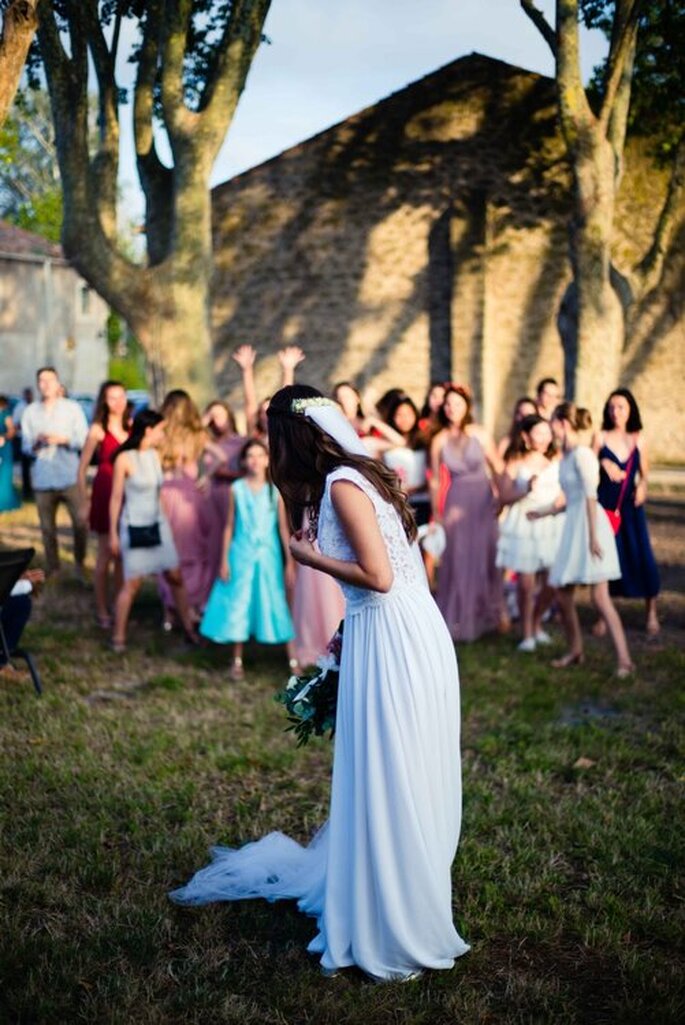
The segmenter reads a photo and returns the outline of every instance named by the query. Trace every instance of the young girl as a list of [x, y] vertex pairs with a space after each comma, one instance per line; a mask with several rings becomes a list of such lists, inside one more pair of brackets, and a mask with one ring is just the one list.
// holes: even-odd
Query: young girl
[[286, 597], [286, 588], [291, 589], [294, 579], [294, 563], [288, 548], [289, 535], [282, 500], [268, 478], [269, 456], [266, 444], [258, 439], [251, 439], [244, 446], [241, 459], [244, 476], [233, 484], [230, 494], [226, 526], [224, 531], [220, 574], [211, 591], [200, 626], [200, 633], [217, 643], [233, 643], [233, 657], [230, 674], [232, 680], [243, 680], [243, 644], [251, 637], [265, 644], [286, 644], [291, 672], [298, 669], [292, 642], [294, 631]]
[[599, 463], [592, 449], [581, 443], [580, 433], [591, 429], [590, 412], [565, 401], [554, 410], [551, 423], [554, 436], [563, 452], [559, 473], [563, 496], [548, 508], [527, 513], [531, 519], [560, 512], [566, 505], [566, 516], [558, 551], [549, 575], [549, 583], [557, 589], [567, 635], [568, 653], [551, 663], [558, 669], [580, 663], [584, 660], [583, 641], [574, 598], [576, 584], [590, 584], [593, 601], [609, 632], [617, 655], [617, 677], [624, 678], [634, 670], [620, 617], [610, 597], [608, 582], [620, 578], [620, 571], [615, 539], [606, 514], [598, 504]]
[[[112, 624], [108, 601], [108, 577], [112, 568], [114, 595], [118, 593], [123, 582], [121, 560], [112, 556], [109, 543], [110, 533], [109, 508], [112, 488], [114, 452], [128, 439], [130, 425], [126, 392], [119, 381], [109, 380], [102, 384], [96, 402], [92, 423], [80, 458], [77, 481], [79, 489], [82, 519], [98, 537], [98, 545], [94, 577], [94, 586], [97, 622], [103, 629], [111, 630]], [[87, 472], [96, 451], [98, 460], [98, 468], [93, 482], [90, 503], [87, 494]]]
[[168, 523], [161, 507], [160, 496], [163, 474], [157, 449], [163, 441], [165, 424], [163, 417], [154, 410], [144, 410], [135, 417], [130, 435], [115, 453], [112, 489], [109, 509], [110, 529], [109, 546], [113, 556], [122, 556], [124, 582], [116, 598], [112, 647], [117, 652], [124, 652], [126, 645], [126, 629], [133, 600], [145, 576], [161, 573], [171, 589], [188, 641], [197, 643], [190, 612], [187, 595], [179, 568], [179, 560]]
[[[521, 652], [533, 652], [538, 645], [549, 644], [551, 639], [542, 628], [542, 617], [555, 594], [548, 584], [548, 571], [554, 561], [559, 544], [562, 517], [528, 519], [527, 512], [551, 507], [560, 495], [559, 464], [555, 454], [552, 432], [549, 423], [534, 413], [524, 418], [514, 427], [509, 445], [504, 454], [505, 471], [499, 479], [500, 500], [509, 507], [500, 525], [496, 565], [517, 574], [518, 602], [523, 628], [523, 639], [517, 648]], [[534, 593], [539, 585], [537, 599]]]

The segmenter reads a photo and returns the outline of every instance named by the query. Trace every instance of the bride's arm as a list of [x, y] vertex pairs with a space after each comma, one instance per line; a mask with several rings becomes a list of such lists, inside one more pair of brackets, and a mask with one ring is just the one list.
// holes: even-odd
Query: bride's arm
[[331, 490], [331, 500], [346, 536], [355, 554], [355, 561], [344, 561], [323, 555], [305, 538], [298, 535], [292, 537], [289, 545], [292, 556], [297, 561], [326, 573], [342, 581], [358, 587], [381, 592], [389, 591], [393, 582], [393, 573], [383, 538], [379, 528], [373, 504], [360, 488], [348, 481], [341, 480], [333, 483]]

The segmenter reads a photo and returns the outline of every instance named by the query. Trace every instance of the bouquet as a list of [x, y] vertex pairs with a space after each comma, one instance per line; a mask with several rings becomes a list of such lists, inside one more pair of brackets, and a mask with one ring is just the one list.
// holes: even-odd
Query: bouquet
[[286, 707], [290, 725], [285, 729], [295, 731], [298, 747], [306, 744], [312, 735], [321, 736], [330, 731], [329, 740], [334, 736], [335, 728], [339, 674], [342, 649], [343, 623], [342, 621], [328, 645], [325, 654], [317, 660], [316, 669], [303, 675], [290, 677], [284, 690], [277, 693], [274, 699]]

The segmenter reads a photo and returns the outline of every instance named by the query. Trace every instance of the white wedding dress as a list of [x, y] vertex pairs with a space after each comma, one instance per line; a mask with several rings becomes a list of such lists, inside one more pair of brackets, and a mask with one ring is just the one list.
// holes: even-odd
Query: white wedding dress
[[458, 671], [452, 639], [428, 589], [417, 546], [408, 543], [398, 514], [357, 470], [342, 465], [328, 476], [320, 510], [318, 541], [323, 554], [348, 561], [355, 558], [330, 501], [331, 483], [343, 479], [355, 483], [373, 503], [395, 576], [391, 590], [383, 594], [343, 584], [346, 606], [329, 820], [306, 849], [278, 832], [240, 849], [214, 848], [213, 862], [170, 897], [182, 904], [261, 897], [271, 900], [297, 898], [300, 909], [316, 918], [320, 930], [309, 946], [329, 972], [355, 964], [376, 979], [402, 979], [423, 968], [448, 969], [469, 949], [452, 922], [451, 867], [457, 847], [461, 821], [460, 716]]

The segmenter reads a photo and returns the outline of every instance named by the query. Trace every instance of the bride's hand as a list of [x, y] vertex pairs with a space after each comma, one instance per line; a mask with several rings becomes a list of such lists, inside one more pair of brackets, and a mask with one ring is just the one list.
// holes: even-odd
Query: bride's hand
[[289, 549], [292, 556], [299, 564], [313, 566], [314, 560], [316, 556], [316, 550], [313, 545], [304, 535], [299, 531], [290, 537]]

